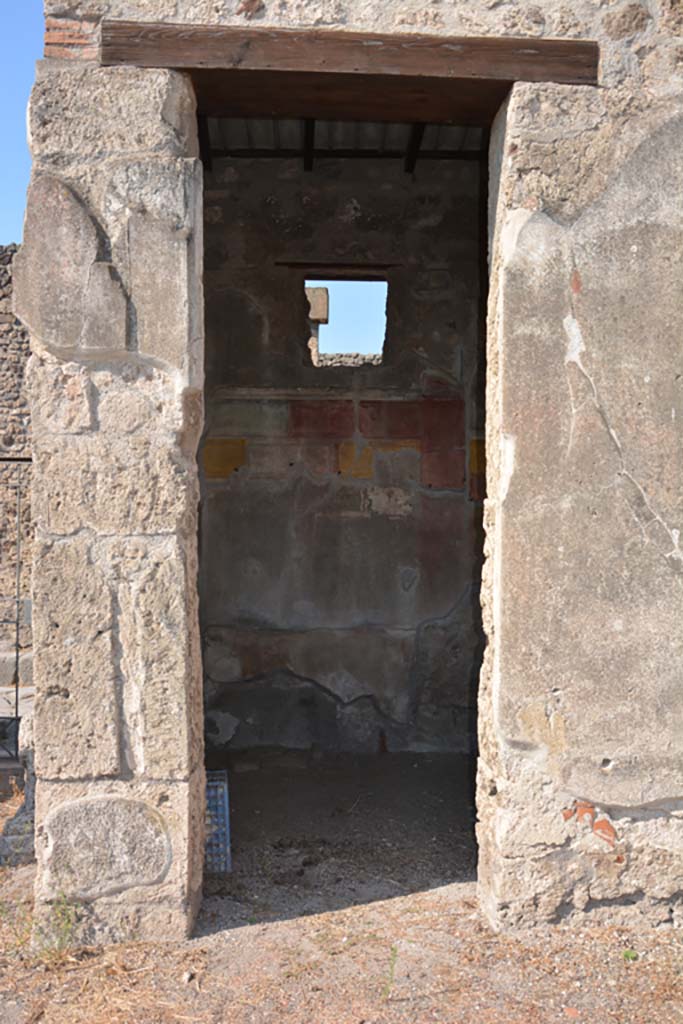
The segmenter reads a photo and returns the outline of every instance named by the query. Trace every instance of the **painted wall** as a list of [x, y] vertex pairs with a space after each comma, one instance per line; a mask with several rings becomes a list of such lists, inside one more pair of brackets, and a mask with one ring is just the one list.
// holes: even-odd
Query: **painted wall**
[[[469, 749], [472, 745], [476, 682], [483, 645], [478, 606], [482, 538], [481, 525], [483, 415], [480, 382], [483, 375], [479, 313], [478, 167], [468, 162], [419, 163], [414, 178], [389, 161], [322, 161], [308, 174], [298, 161], [220, 161], [206, 179], [206, 432], [202, 447], [201, 594], [208, 743], [214, 748], [267, 744], [336, 749]], [[394, 265], [388, 272], [387, 334], [382, 365], [313, 367], [303, 269], [284, 265], [306, 261]]]

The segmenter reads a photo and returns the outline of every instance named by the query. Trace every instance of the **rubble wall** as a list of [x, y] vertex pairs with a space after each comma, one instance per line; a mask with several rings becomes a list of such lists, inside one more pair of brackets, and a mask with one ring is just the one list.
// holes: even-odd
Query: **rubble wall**
[[12, 265], [19, 247], [11, 244], [0, 247], [0, 715], [14, 715], [14, 696], [13, 687], [16, 671], [15, 663], [17, 571], [17, 532], [20, 540], [19, 615], [19, 679], [23, 693], [23, 703], [30, 701], [32, 678], [31, 595], [31, 534], [30, 513], [31, 449], [29, 405], [25, 385], [25, 371], [29, 353], [29, 335], [12, 310]]

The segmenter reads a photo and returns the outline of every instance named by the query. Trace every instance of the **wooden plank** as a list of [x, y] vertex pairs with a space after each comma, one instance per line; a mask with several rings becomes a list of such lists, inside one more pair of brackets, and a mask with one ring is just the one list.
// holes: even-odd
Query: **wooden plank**
[[414, 123], [418, 122], [474, 125], [489, 124], [506, 97], [511, 83], [502, 81], [440, 79], [362, 75], [320, 75], [312, 73], [199, 70], [192, 72], [199, 112], [211, 117], [277, 118]]
[[108, 66], [126, 64], [147, 67], [238, 69], [245, 71], [307, 72], [323, 75], [334, 74], [396, 76], [441, 79], [475, 79], [530, 82], [549, 81], [570, 84], [597, 84], [599, 48], [596, 42], [582, 40], [503, 37], [443, 37], [411, 34], [383, 35], [316, 30], [273, 29], [238, 26], [210, 26], [131, 22], [106, 20], [102, 23], [101, 63]]

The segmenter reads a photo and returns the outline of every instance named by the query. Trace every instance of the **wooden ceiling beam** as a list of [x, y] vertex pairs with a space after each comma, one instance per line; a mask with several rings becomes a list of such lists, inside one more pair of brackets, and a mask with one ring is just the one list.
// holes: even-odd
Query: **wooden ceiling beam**
[[597, 84], [599, 49], [597, 43], [587, 40], [502, 37], [447, 37], [407, 34], [383, 35], [311, 29], [306, 30], [135, 22], [105, 20], [102, 25], [101, 62], [105, 66], [122, 65], [180, 68], [330, 74], [388, 76], [410, 76], [419, 78], [551, 82], [590, 85]]

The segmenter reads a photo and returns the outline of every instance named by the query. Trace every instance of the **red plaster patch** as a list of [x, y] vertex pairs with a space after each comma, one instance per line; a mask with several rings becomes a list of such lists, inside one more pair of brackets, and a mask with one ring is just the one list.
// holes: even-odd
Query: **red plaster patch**
[[441, 451], [428, 451], [423, 453], [421, 461], [421, 481], [424, 486], [440, 489], [461, 489], [465, 482], [465, 452], [461, 449], [448, 449]]
[[576, 813], [576, 808], [575, 806], [571, 808], [566, 808], [562, 810], [562, 815], [565, 821], [570, 820]]
[[359, 426], [361, 434], [366, 438], [406, 439], [420, 438], [422, 431], [422, 403], [411, 401], [366, 401], [359, 404]]
[[300, 438], [323, 439], [346, 439], [353, 436], [354, 428], [354, 414], [353, 403], [349, 400], [292, 400], [290, 404], [290, 436]]
[[465, 408], [464, 401], [460, 398], [447, 400], [429, 399], [425, 400], [422, 405], [423, 433], [423, 451], [436, 451], [449, 449], [455, 447], [465, 447]]
[[597, 819], [593, 825], [593, 832], [606, 842], [613, 847], [616, 845], [617, 835], [615, 830], [609, 821], [605, 819]]

